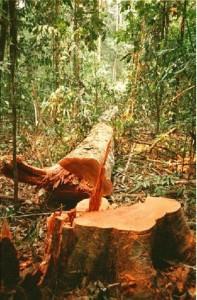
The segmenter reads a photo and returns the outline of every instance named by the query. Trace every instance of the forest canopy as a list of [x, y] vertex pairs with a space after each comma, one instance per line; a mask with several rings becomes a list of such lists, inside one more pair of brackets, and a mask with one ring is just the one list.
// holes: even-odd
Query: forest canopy
[[[46, 136], [61, 138], [65, 141], [76, 138], [86, 132], [109, 105], [118, 105], [120, 112], [115, 124], [121, 135], [127, 131], [131, 134], [141, 125], [150, 129], [153, 134], [159, 134], [175, 127], [193, 139], [195, 134], [195, 1], [191, 0], [171, 1], [149, 0], [127, 1], [115, 1], [95, 0], [81, 1], [64, 0], [28, 1], [16, 1], [16, 16], [14, 25], [17, 40], [15, 80], [14, 95], [18, 117], [17, 123], [19, 128], [18, 135], [19, 141], [27, 138], [22, 130], [28, 127], [29, 131], [45, 132]], [[12, 39], [11, 20], [9, 16], [9, 4], [15, 1], [2, 0], [0, 9], [1, 15], [0, 48], [0, 66], [1, 98], [0, 113], [3, 131], [9, 122], [12, 109], [9, 90]]]

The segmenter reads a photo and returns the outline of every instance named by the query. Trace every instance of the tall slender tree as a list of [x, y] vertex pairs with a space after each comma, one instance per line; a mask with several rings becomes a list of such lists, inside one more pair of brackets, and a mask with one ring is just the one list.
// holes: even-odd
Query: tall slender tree
[[13, 124], [13, 154], [14, 176], [14, 199], [17, 200], [18, 196], [18, 182], [17, 165], [16, 161], [17, 147], [17, 142], [16, 138], [17, 132], [17, 106], [16, 87], [15, 76], [17, 57], [17, 21], [16, 4], [16, 0], [9, 0], [9, 9], [10, 31], [10, 45], [9, 49], [10, 53], [10, 103], [12, 108]]
[[[3, 64], [5, 51], [7, 35], [8, 25], [8, 2], [7, 0], [3, 0], [1, 6], [1, 13], [0, 26], [1, 24], [0, 33], [0, 64]], [[1, 96], [2, 78], [2, 70], [0, 67], [0, 105], [2, 105], [1, 100]]]

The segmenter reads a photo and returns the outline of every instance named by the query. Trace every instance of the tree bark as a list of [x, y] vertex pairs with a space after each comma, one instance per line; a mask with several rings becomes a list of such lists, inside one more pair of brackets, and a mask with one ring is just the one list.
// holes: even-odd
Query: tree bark
[[164, 198], [148, 197], [144, 203], [140, 203], [127, 207], [94, 212], [87, 212], [76, 217], [72, 226], [68, 221], [68, 213], [63, 213], [55, 218], [53, 233], [51, 237], [50, 258], [47, 264], [48, 269], [45, 273], [45, 280], [54, 282], [54, 275], [65, 282], [67, 288], [72, 289], [79, 285], [85, 276], [88, 281], [99, 280], [107, 284], [119, 283], [121, 292], [126, 298], [122, 299], [156, 299], [157, 287], [157, 270], [166, 260], [175, 261], [181, 261], [191, 264], [195, 264], [195, 243], [193, 234], [190, 231], [185, 221], [180, 203], [175, 200]]

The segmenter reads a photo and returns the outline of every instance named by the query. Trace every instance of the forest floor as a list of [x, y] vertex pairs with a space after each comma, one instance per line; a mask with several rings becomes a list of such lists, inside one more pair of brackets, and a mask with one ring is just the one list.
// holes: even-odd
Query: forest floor
[[[113, 173], [113, 183], [114, 189], [113, 194], [108, 201], [117, 205], [130, 205], [139, 201], [143, 201], [147, 195], [156, 196], [163, 196], [176, 199], [181, 202], [184, 211], [190, 228], [195, 231], [196, 227], [195, 203], [196, 197], [195, 174], [195, 166], [193, 161], [189, 158], [185, 157], [184, 161], [175, 151], [168, 148], [163, 140], [154, 142], [147, 133], [141, 134], [139, 138], [116, 138], [115, 145], [115, 165]], [[20, 183], [19, 186], [19, 199], [17, 203], [12, 201], [13, 189], [13, 181], [0, 174], [0, 215], [1, 221], [6, 218], [9, 224], [20, 262], [21, 274], [34, 270], [42, 260], [44, 252], [44, 242], [46, 234], [46, 219], [52, 212], [63, 208], [60, 203], [53, 207], [47, 204], [43, 190], [39, 190], [35, 187]], [[163, 292], [162, 299], [195, 299], [195, 267], [185, 266], [185, 275], [182, 268], [179, 275], [179, 266], [169, 265], [165, 270], [159, 270], [159, 275], [168, 278], [167, 284], [160, 287]], [[47, 287], [48, 299], [80, 299], [84, 300], [93, 299], [121, 299], [114, 290], [114, 296], [108, 296], [108, 287], [100, 282], [94, 282], [79, 288], [73, 291], [64, 291], [57, 286], [56, 290], [52, 291]], [[29, 150], [22, 154], [29, 163], [34, 164], [34, 154]], [[177, 268], [177, 278], [173, 281], [170, 276], [170, 272], [173, 268]], [[0, 149], [0, 157], [9, 154], [6, 149]], [[184, 283], [183, 277], [187, 275], [188, 280]], [[170, 137], [174, 142], [175, 136]]]

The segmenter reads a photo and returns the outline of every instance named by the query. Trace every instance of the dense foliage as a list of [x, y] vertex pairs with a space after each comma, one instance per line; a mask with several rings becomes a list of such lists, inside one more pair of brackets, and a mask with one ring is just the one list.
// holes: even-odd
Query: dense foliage
[[[142, 125], [154, 134], [165, 132], [175, 127], [194, 140], [195, 134], [195, 1], [181, 0], [164, 1], [156, 0], [121, 1], [89, 0], [64, 0], [31, 1], [27, 0], [18, 2], [17, 11], [17, 37], [18, 41], [16, 83], [16, 97], [18, 117], [18, 144], [28, 142], [27, 130], [36, 133], [36, 142], [45, 144], [46, 140], [37, 138], [44, 134], [46, 138], [51, 140], [51, 146], [58, 140], [63, 142], [64, 152], [67, 142], [72, 148], [72, 142], [82, 137], [107, 107], [116, 104], [119, 108], [119, 115], [114, 123], [120, 136], [125, 133], [130, 134]], [[7, 0], [2, 0], [0, 10], [1, 15], [0, 58], [1, 102], [0, 111], [2, 125], [9, 116], [11, 111], [9, 87], [9, 69], [10, 59], [9, 52], [10, 36]]]
[[[126, 27], [118, 36], [120, 40], [130, 41], [131, 47], [131, 51], [124, 56], [130, 66], [130, 80], [129, 91], [131, 94], [131, 101], [135, 101], [138, 108], [137, 113], [142, 109], [142, 118], [146, 114], [152, 123], [155, 119], [156, 127], [156, 134], [160, 131], [176, 125], [184, 126], [186, 130], [193, 132], [194, 120], [195, 94], [194, 96], [195, 85], [195, 66], [194, 62], [195, 56], [195, 26], [194, 19], [195, 17], [193, 1], [135, 1], [132, 5], [130, 1], [124, 1], [122, 5], [122, 11], [125, 13]], [[136, 77], [136, 82], [132, 79]]]

